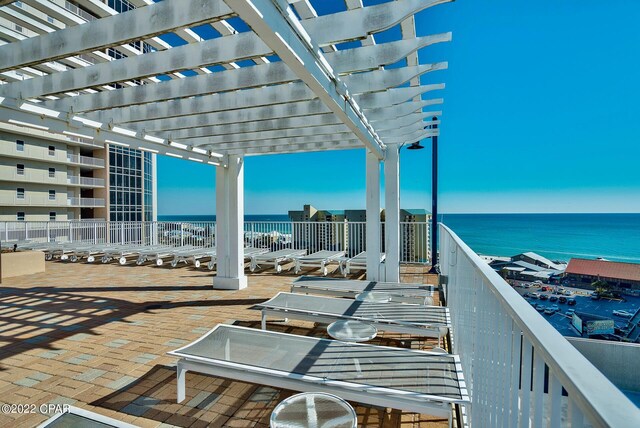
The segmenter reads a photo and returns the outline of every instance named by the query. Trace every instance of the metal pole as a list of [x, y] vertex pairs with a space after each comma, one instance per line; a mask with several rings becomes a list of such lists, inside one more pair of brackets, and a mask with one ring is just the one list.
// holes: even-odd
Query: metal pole
[[[430, 273], [436, 273], [436, 269], [435, 267], [438, 263], [438, 250], [437, 246], [438, 242], [438, 226], [437, 222], [438, 214], [438, 139], [437, 135], [431, 136], [432, 144], [432, 208], [431, 231], [431, 266]], [[432, 125], [432, 129], [436, 129], [438, 128], [437, 124]], [[433, 121], [437, 121], [437, 117], [433, 117]]]

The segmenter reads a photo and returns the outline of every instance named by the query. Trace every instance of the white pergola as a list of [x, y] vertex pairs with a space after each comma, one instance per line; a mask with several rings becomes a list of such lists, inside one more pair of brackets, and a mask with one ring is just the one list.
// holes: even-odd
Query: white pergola
[[[0, 18], [20, 26], [24, 32], [0, 24], [0, 122], [173, 156], [216, 165], [217, 236], [218, 272], [213, 285], [223, 288], [245, 288], [243, 252], [243, 156], [360, 148], [366, 148], [367, 275], [370, 279], [399, 280], [399, 147], [438, 134], [434, 126], [441, 111], [427, 109], [443, 102], [430, 93], [444, 88], [443, 84], [421, 85], [421, 75], [446, 68], [448, 63], [419, 64], [418, 51], [433, 44], [451, 40], [451, 33], [416, 37], [415, 13], [450, 0], [395, 0], [364, 8], [361, 0], [345, 0], [335, 12], [318, 16], [311, 0], [165, 0], [156, 4], [149, 0], [128, 0], [133, 9], [119, 13], [100, 0], [71, 0], [78, 10], [68, 10], [57, 0], [0, 0]], [[380, 162], [384, 162], [386, 221], [386, 263], [380, 263]], [[381, 44], [375, 34], [397, 28], [399, 37]]]

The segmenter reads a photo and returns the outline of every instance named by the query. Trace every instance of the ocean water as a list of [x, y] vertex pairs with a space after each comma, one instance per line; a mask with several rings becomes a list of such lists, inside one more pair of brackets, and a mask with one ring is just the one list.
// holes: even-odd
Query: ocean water
[[510, 256], [526, 251], [532, 251], [554, 260], [568, 260], [573, 257], [591, 258], [600, 257], [616, 261], [640, 263], [640, 214], [444, 214], [439, 220], [449, 227], [475, 251], [480, 254], [500, 256]]
[[[528, 251], [536, 252], [554, 260], [568, 260], [573, 257], [593, 258], [600, 257], [617, 261], [640, 263], [640, 214], [445, 214], [440, 216], [439, 220], [448, 226], [457, 234], [475, 251], [480, 254], [499, 256], [509, 256]], [[160, 221], [214, 221], [216, 216], [159, 216]], [[288, 221], [288, 215], [245, 215], [246, 221]]]

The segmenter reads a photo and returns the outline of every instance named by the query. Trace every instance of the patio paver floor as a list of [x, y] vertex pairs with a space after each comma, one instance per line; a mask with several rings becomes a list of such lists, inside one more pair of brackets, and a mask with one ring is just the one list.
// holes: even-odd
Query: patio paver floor
[[[47, 262], [46, 273], [5, 279], [0, 287], [0, 402], [16, 404], [71, 404], [144, 427], [178, 426], [183, 427], [268, 427], [270, 414], [277, 403], [295, 392], [188, 372], [187, 378], [187, 399], [181, 404], [176, 403], [175, 359], [165, 353], [199, 337], [217, 324], [225, 322], [259, 328], [260, 313], [249, 309], [252, 305], [266, 300], [279, 291], [288, 291], [295, 276], [290, 273], [275, 275], [270, 270], [249, 274], [249, 288], [238, 291], [212, 290], [212, 272], [185, 267], [173, 269], [150, 266], [128, 266], [58, 262]], [[448, 421], [427, 416], [354, 404], [362, 427], [445, 427]], [[271, 323], [268, 329], [293, 333], [327, 337], [323, 326], [294, 321], [287, 324]], [[50, 415], [34, 414], [0, 414], [0, 426], [31, 427], [45, 420]], [[435, 341], [410, 340], [399, 335], [381, 335], [375, 343], [395, 346], [432, 347]], [[424, 267], [403, 267], [403, 280], [407, 282], [427, 282]]]

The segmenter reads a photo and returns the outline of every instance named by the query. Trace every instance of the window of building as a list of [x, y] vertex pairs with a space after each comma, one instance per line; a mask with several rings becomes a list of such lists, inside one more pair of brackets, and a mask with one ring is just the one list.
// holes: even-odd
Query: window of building
[[15, 30], [18, 32], [23, 32], [23, 27], [17, 24], [15, 26]]
[[56, 216], [57, 218], [56, 212], [49, 212], [49, 220], [52, 221], [56, 221]]
[[47, 16], [47, 21], [50, 23], [54, 23], [54, 18], [50, 16]]
[[25, 171], [24, 170], [24, 164], [17, 164], [17, 172], [16, 170], [17, 175], [24, 175]]
[[15, 3], [14, 3], [16, 7], [18, 7], [22, 8], [23, 4], [22, 6], [22, 1], [15, 1]]
[[25, 189], [23, 188], [17, 188], [17, 196], [16, 194], [17, 199], [25, 199]]
[[54, 190], [49, 190], [49, 200], [55, 200], [56, 198], [56, 191]]
[[17, 212], [17, 221], [25, 221], [25, 213], [23, 212]]
[[16, 140], [16, 150], [22, 152], [24, 151], [24, 141], [20, 140]]
[[50, 146], [49, 145], [48, 150], [49, 155], [54, 156], [55, 154], [55, 146]]
[[55, 168], [49, 168], [49, 178], [55, 178], [55, 174], [56, 172]]

